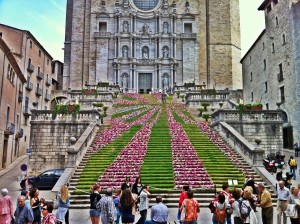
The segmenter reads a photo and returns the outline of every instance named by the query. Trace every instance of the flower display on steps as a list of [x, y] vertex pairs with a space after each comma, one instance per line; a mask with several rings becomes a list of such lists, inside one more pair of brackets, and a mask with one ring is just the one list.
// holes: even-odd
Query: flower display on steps
[[120, 100], [119, 104], [122, 105], [134, 105], [138, 104], [138, 103], [134, 101], [127, 100], [121, 99], [123, 100]]
[[124, 96], [126, 96], [137, 100], [143, 103], [148, 104], [152, 104], [152, 101], [148, 98], [147, 98], [144, 96], [140, 94], [134, 93], [124, 93]]
[[[99, 178], [98, 181], [102, 189], [105, 189], [109, 187], [115, 188], [119, 188], [124, 180], [125, 177], [128, 176], [130, 177], [132, 182], [134, 182], [135, 178], [139, 176], [140, 170], [145, 158], [147, 150], [147, 146], [150, 136], [152, 128], [157, 121], [159, 116], [159, 112], [155, 119], [149, 123], [146, 123], [140, 131], [138, 131], [125, 148], [121, 152], [115, 160], [105, 171]], [[150, 112], [147, 115], [148, 120], [155, 114]]]
[[171, 142], [173, 163], [173, 167], [175, 179], [175, 189], [180, 189], [184, 185], [188, 185], [193, 188], [213, 188], [214, 186], [209, 176], [206, 171], [203, 167], [203, 165], [199, 159], [197, 154], [194, 148], [180, 123], [176, 122], [172, 115], [170, 109], [167, 110], [168, 124], [170, 128]]

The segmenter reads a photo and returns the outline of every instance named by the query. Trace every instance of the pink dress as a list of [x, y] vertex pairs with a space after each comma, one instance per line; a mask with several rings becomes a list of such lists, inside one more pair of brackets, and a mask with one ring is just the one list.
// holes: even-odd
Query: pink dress
[[12, 200], [10, 196], [3, 196], [5, 197], [0, 197], [0, 224], [10, 224], [11, 222], [11, 218], [13, 215], [13, 207]]

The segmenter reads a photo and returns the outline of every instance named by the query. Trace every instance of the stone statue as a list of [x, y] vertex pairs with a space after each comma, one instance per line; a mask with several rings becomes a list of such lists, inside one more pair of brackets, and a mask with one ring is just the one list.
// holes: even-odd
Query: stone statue
[[168, 26], [169, 28], [168, 22], [164, 22], [163, 25], [163, 33], [168, 33]]
[[166, 74], [163, 79], [163, 84], [162, 82], [163, 86], [163, 89], [167, 89], [169, 86], [169, 82], [168, 77]]
[[145, 59], [149, 59], [149, 49], [147, 47], [143, 47], [142, 52], [142, 58]]
[[149, 35], [149, 26], [147, 24], [144, 24], [143, 28], [142, 26], [142, 35]]
[[169, 56], [169, 51], [167, 46], [166, 45], [163, 49], [163, 58], [168, 58]]
[[127, 33], [129, 29], [128, 30], [129, 26], [128, 21], [124, 21], [123, 24], [123, 32]]
[[122, 79], [122, 86], [124, 89], [128, 87], [128, 78], [125, 74]]
[[123, 58], [128, 58], [128, 47], [127, 46], [123, 46], [122, 49], [122, 54]]

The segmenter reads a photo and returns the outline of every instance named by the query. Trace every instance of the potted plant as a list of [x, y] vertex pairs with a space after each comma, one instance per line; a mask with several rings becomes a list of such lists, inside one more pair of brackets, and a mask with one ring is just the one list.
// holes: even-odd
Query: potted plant
[[103, 109], [105, 116], [108, 108], [108, 107], [109, 106], [103, 106]]
[[204, 112], [204, 108], [202, 107], [201, 107], [197, 109], [199, 111], [199, 115], [197, 116], [202, 117], [202, 113]]
[[243, 109], [244, 111], [248, 111], [252, 110], [252, 105], [251, 104], [248, 104], [244, 105]]
[[104, 106], [104, 104], [102, 103], [96, 103], [95, 106], [99, 108]]
[[179, 100], [180, 96], [180, 93], [178, 92], [176, 92], [177, 97]]
[[205, 111], [207, 111], [207, 108], [210, 104], [206, 102], [201, 104], [203, 106]]
[[97, 93], [97, 89], [83, 89], [82, 92], [82, 94], [87, 95], [96, 95], [97, 97], [98, 91]]
[[180, 97], [182, 100], [183, 103], [184, 101], [185, 95], [180, 95]]
[[222, 108], [222, 107], [224, 103], [222, 102], [219, 103], [220, 108]]
[[252, 110], [254, 111], [258, 111], [262, 110], [263, 106], [261, 103], [257, 103], [252, 105]]
[[208, 119], [210, 118], [210, 114], [204, 114], [203, 113], [202, 118], [205, 119], [205, 123], [208, 124]]
[[119, 93], [120, 92], [115, 91], [117, 92], [114, 92], [114, 97], [117, 98]]

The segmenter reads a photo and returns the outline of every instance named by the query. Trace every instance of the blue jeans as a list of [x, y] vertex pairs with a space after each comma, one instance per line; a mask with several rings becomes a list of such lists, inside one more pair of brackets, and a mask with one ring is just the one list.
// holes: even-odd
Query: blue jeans
[[225, 224], [225, 222], [223, 223], [217, 222], [216, 217], [215, 219], [215, 214], [213, 214], [212, 220], [213, 224]]
[[296, 180], [296, 167], [290, 167], [290, 169], [293, 174], [293, 179]]
[[[144, 224], [157, 224], [157, 222], [152, 221], [154, 220], [148, 219], [147, 219]], [[167, 224], [167, 222], [164, 223]]]
[[231, 214], [229, 215], [227, 215], [227, 224], [231, 224]]

